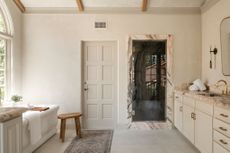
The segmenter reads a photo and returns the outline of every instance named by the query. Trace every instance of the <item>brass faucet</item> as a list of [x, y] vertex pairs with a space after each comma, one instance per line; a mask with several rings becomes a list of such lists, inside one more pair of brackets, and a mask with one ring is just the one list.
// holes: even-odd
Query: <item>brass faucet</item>
[[220, 81], [216, 81], [218, 82], [214, 85], [217, 87], [221, 86], [218, 84], [222, 82], [223, 84], [224, 82], [224, 90], [222, 92], [223, 95], [227, 95], [228, 93], [228, 86], [227, 81], [223, 80], [218, 80]]

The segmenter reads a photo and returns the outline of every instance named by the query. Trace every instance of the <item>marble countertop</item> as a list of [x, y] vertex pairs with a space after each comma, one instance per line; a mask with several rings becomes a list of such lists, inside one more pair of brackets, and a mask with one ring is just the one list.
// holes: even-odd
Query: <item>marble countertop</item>
[[27, 108], [19, 107], [0, 107], [0, 123], [5, 122], [18, 117], [22, 115], [22, 113], [28, 110]]
[[[191, 97], [195, 98], [196, 99], [201, 100], [205, 102], [213, 102], [215, 106], [230, 110], [230, 96], [222, 95], [213, 93], [205, 92], [190, 91], [185, 89], [175, 89], [175, 92]], [[209, 96], [209, 94], [214, 94], [214, 96]]]

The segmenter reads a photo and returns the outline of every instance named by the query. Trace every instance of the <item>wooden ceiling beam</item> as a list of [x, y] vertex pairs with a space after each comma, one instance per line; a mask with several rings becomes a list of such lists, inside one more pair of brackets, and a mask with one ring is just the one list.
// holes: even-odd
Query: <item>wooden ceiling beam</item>
[[142, 0], [142, 10], [143, 12], [147, 11], [148, 0]]
[[14, 0], [15, 3], [22, 13], [24, 13], [26, 11], [25, 7], [21, 1], [22, 0]]
[[82, 0], [76, 0], [78, 6], [78, 10], [81, 12], [84, 11], [84, 6]]

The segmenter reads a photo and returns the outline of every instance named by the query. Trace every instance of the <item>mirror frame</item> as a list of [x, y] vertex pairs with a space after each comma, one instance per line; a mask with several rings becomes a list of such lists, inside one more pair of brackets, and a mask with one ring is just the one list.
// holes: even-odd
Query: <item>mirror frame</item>
[[222, 51], [223, 51], [222, 39], [221, 28], [222, 23], [223, 25], [224, 20], [229, 19], [230, 19], [230, 16], [223, 18], [220, 24], [220, 41], [221, 55], [221, 61], [222, 67], [221, 65], [222, 69], [221, 70], [223, 75], [226, 76], [230, 76], [230, 74], [224, 74], [224, 70], [223, 72], [224, 68], [223, 65], [224, 67], [223, 62], [223, 55]]

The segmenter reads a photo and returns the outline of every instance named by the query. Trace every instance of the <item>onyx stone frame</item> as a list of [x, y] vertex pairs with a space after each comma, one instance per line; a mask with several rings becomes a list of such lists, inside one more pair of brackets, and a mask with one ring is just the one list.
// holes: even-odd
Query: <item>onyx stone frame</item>
[[166, 35], [158, 34], [148, 34], [144, 35], [133, 35], [129, 36], [128, 41], [128, 97], [127, 102], [128, 118], [131, 123], [133, 114], [132, 103], [133, 105], [135, 95], [134, 76], [134, 60], [133, 56], [132, 56], [135, 51], [133, 47], [133, 42], [134, 40], [147, 41], [166, 41], [166, 46], [167, 66], [167, 78], [166, 97], [166, 102], [165, 106], [166, 106], [165, 110], [166, 114], [165, 113], [166, 117], [167, 120], [172, 122], [173, 120], [173, 91], [174, 87], [173, 80], [173, 36], [170, 34], [164, 34]]

